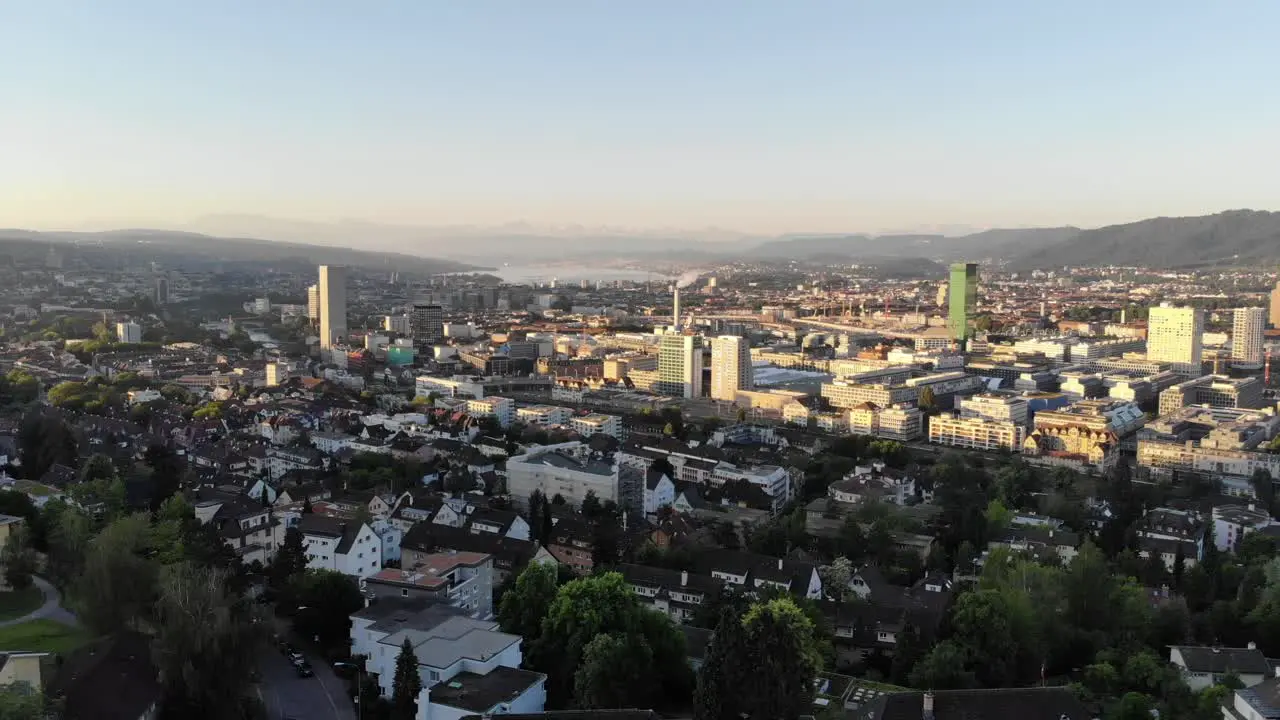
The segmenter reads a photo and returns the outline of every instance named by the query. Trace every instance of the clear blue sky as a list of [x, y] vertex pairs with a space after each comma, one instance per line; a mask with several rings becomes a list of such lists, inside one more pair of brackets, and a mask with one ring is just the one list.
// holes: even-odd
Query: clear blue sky
[[1159, 214], [1196, 214], [1236, 207], [1280, 209], [1279, 2], [958, 0], [377, 0], [17, 1], [0, 4], [0, 226], [77, 227], [138, 223], [174, 226], [210, 213], [246, 213], [314, 220], [348, 218], [419, 224], [532, 222], [684, 227], [715, 226], [762, 232], [908, 229], [940, 225], [1104, 224]]

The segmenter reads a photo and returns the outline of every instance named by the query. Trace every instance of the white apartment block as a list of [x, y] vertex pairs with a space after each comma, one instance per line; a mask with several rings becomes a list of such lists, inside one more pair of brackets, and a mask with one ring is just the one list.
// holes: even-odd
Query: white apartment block
[[753, 368], [749, 341], [745, 338], [736, 336], [720, 336], [711, 341], [711, 397], [716, 400], [735, 401], [739, 390], [752, 390], [754, 386]]
[[516, 418], [515, 402], [509, 398], [495, 397], [487, 397], [482, 399], [470, 400], [466, 402], [467, 413], [475, 417], [485, 418], [494, 417], [503, 428], [509, 427]]
[[1237, 363], [1253, 366], [1261, 365], [1264, 359], [1264, 349], [1263, 345], [1264, 331], [1267, 320], [1267, 308], [1255, 307], [1257, 308], [1239, 308], [1234, 311], [1232, 339], [1232, 358]]
[[977, 417], [956, 417], [941, 415], [929, 419], [929, 442], [948, 446], [980, 450], [1006, 450], [1017, 453], [1021, 448], [1026, 434], [1026, 428], [1013, 422], [989, 420]]
[[586, 445], [578, 441], [556, 445], [541, 446], [525, 454], [510, 457], [507, 462], [507, 485], [509, 494], [515, 503], [526, 507], [534, 491], [541, 491], [546, 498], [553, 498], [559, 494], [570, 506], [579, 506], [589, 491], [602, 501], [622, 502], [619, 485], [620, 472], [617, 464], [591, 458]]
[[118, 342], [124, 344], [134, 344], [142, 342], [142, 328], [138, 323], [131, 321], [121, 322], [116, 324], [116, 334]]
[[1023, 397], [988, 393], [984, 393], [963, 399], [960, 404], [960, 413], [962, 417], [987, 419], [1002, 422], [1011, 422], [1026, 428], [1029, 424], [1028, 402]]
[[1148, 323], [1147, 360], [1172, 363], [1179, 372], [1198, 375], [1202, 364], [1204, 314], [1200, 309], [1189, 307], [1174, 307], [1166, 304], [1150, 309]]
[[289, 379], [289, 364], [284, 362], [268, 362], [265, 367], [265, 382], [267, 387], [274, 387], [283, 383]]
[[516, 411], [516, 419], [525, 424], [542, 426], [563, 425], [568, 423], [573, 414], [571, 409], [559, 406], [547, 405], [535, 405], [521, 408]]
[[619, 416], [595, 413], [583, 416], [570, 417], [569, 426], [583, 437], [589, 437], [598, 433], [602, 433], [618, 439], [622, 439], [622, 422]]

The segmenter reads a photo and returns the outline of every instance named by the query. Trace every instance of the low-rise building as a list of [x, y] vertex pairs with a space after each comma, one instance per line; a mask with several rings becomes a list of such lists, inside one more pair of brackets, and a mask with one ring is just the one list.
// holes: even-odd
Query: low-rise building
[[381, 540], [368, 524], [315, 514], [305, 514], [298, 521], [297, 526], [302, 535], [309, 569], [322, 569], [333, 570], [360, 579], [376, 574], [382, 567], [382, 555]]
[[445, 552], [425, 555], [412, 568], [387, 568], [367, 577], [365, 581], [366, 594], [372, 598], [430, 599], [462, 609], [468, 616], [479, 619], [489, 619], [493, 613], [493, 558], [485, 553], [463, 552]]
[[929, 418], [929, 442], [948, 446], [979, 450], [1004, 450], [1015, 452], [1021, 449], [1026, 432], [1025, 427], [1012, 422], [990, 420], [977, 417], [958, 417], [943, 415]]

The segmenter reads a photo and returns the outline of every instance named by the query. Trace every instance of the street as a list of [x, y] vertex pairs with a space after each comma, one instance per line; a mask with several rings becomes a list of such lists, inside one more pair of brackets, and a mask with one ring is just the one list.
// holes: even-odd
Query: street
[[335, 675], [331, 667], [318, 657], [308, 656], [315, 673], [314, 677], [300, 678], [286, 658], [273, 646], [269, 646], [260, 653], [259, 664], [261, 679], [258, 691], [267, 709], [267, 719], [274, 720], [293, 718], [300, 720], [354, 720], [356, 716], [353, 705], [347, 694], [345, 682]]

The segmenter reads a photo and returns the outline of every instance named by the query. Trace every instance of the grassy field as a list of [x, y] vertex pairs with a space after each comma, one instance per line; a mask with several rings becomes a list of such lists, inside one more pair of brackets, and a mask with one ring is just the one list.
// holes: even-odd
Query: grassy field
[[43, 595], [39, 588], [33, 586], [21, 591], [14, 591], [0, 592], [0, 621], [11, 620], [28, 614], [40, 608], [44, 601]]
[[0, 628], [0, 651], [18, 651], [49, 652], [66, 654], [88, 641], [89, 637], [84, 630], [67, 626], [51, 620], [40, 619], [7, 627]]

